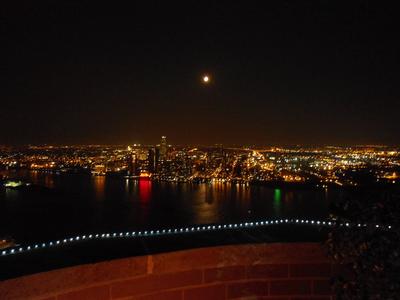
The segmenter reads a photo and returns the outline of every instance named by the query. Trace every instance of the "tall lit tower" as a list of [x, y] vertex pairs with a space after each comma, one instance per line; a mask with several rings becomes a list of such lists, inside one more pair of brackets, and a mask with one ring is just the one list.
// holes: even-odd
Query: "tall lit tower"
[[128, 173], [127, 175], [130, 176], [136, 176], [138, 172], [138, 168], [137, 155], [132, 153], [129, 153], [127, 157]]
[[162, 136], [161, 138], [160, 151], [160, 158], [161, 160], [165, 160], [166, 159], [167, 149], [167, 143], [166, 136]]

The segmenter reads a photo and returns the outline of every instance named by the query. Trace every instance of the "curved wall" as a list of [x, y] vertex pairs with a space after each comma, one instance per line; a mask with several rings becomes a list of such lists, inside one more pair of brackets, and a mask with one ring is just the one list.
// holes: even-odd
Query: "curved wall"
[[161, 254], [113, 260], [94, 264], [82, 265], [40, 273], [0, 282], [0, 299], [37, 299], [60, 300], [79, 299], [94, 300], [123, 299], [177, 299], [181, 300], [196, 299], [265, 299], [296, 300], [317, 299], [324, 300], [333, 299], [330, 286], [330, 279], [337, 269], [325, 256], [319, 244], [313, 243], [280, 243], [278, 244], [258, 244], [225, 246], [187, 250]]

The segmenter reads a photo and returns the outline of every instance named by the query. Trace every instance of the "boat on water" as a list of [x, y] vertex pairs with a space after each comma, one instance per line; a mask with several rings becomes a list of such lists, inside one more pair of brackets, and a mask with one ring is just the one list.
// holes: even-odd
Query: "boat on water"
[[146, 180], [150, 180], [152, 176], [152, 174], [146, 171], [141, 171], [139, 175], [127, 175], [123, 177], [126, 179], [133, 179]]
[[19, 189], [24, 187], [32, 185], [30, 183], [24, 182], [20, 180], [7, 180], [3, 182], [2, 181], [2, 186], [6, 188], [7, 189]]
[[141, 171], [140, 176], [139, 174], [139, 179], [142, 180], [150, 180], [151, 178], [151, 173], [150, 173], [146, 171]]

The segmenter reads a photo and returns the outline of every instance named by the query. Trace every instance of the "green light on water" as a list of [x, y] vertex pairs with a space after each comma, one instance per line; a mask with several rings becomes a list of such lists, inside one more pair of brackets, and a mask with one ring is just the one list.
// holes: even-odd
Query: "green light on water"
[[274, 196], [273, 209], [276, 216], [280, 216], [281, 214], [281, 190], [279, 189], [275, 189], [274, 192]]
[[281, 190], [279, 189], [275, 189], [274, 192], [274, 198], [275, 202], [280, 202], [281, 200]]

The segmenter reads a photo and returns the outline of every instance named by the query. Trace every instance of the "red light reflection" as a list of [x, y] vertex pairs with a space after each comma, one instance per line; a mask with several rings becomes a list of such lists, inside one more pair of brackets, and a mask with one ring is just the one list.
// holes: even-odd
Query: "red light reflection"
[[148, 202], [151, 196], [151, 182], [152, 181], [143, 179], [144, 180], [139, 180], [139, 198], [141, 202]]

